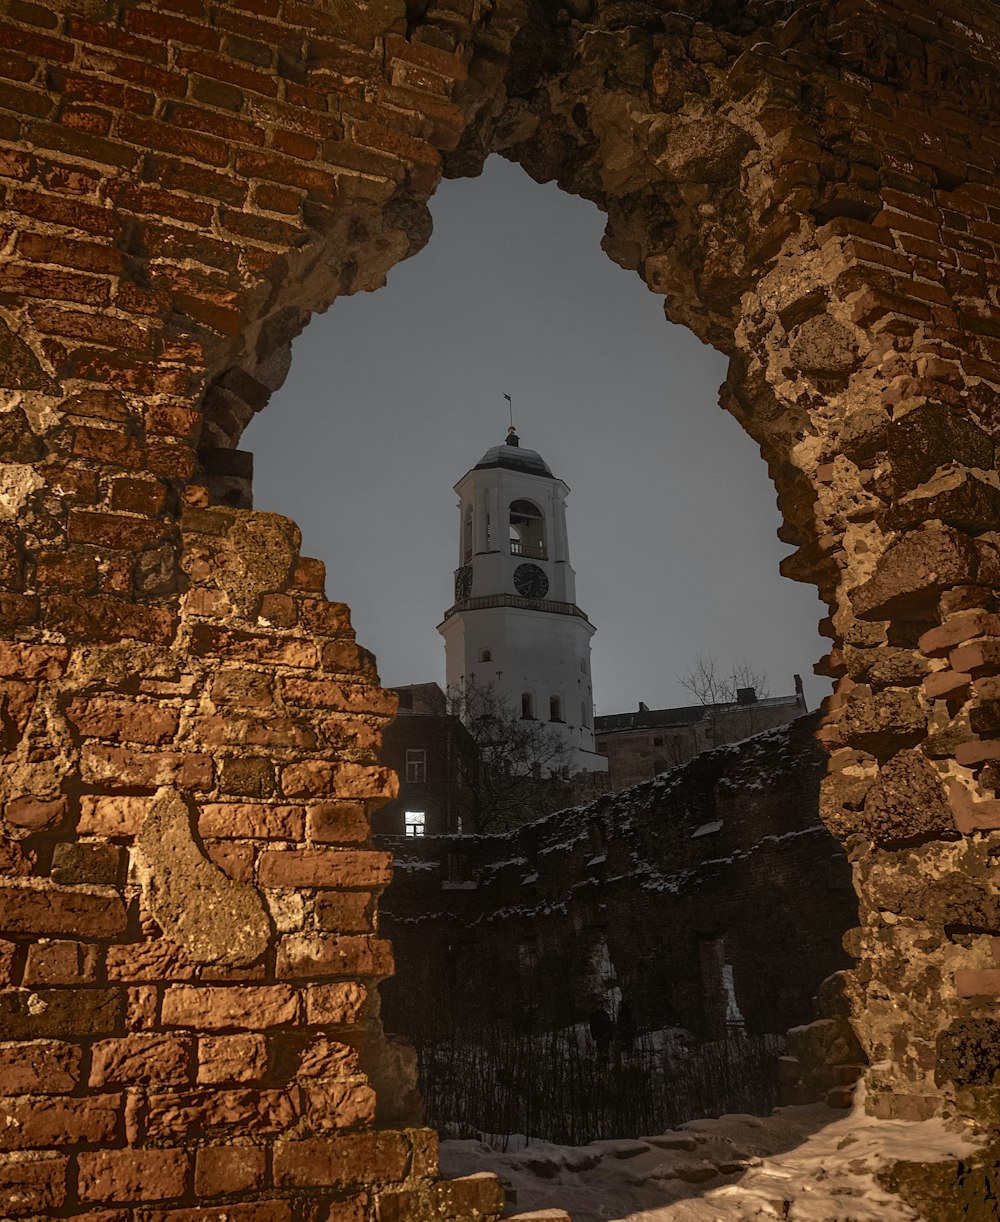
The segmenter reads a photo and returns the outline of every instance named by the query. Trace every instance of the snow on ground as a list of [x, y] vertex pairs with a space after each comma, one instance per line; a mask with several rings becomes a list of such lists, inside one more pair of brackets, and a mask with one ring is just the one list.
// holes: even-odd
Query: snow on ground
[[748, 1219], [784, 1219], [788, 1222], [913, 1222], [919, 1218], [900, 1198], [883, 1190], [874, 1179], [875, 1169], [897, 1160], [937, 1161], [969, 1155], [979, 1143], [964, 1133], [951, 1133], [942, 1121], [909, 1122], [876, 1120], [864, 1114], [863, 1089], [859, 1084], [854, 1110], [846, 1113], [820, 1104], [779, 1108], [768, 1118], [740, 1115], [692, 1121], [659, 1136], [596, 1142], [582, 1147], [560, 1147], [541, 1142], [512, 1141], [506, 1153], [477, 1141], [446, 1141], [441, 1144], [441, 1173], [448, 1178], [485, 1170], [495, 1171], [508, 1190], [508, 1213], [551, 1208], [566, 1209], [575, 1222], [605, 1222], [610, 1219], [631, 1219], [637, 1222], [736, 1222]]

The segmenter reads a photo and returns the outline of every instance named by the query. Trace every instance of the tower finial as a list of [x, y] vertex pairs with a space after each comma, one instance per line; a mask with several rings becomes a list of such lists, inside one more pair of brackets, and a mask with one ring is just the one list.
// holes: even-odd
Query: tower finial
[[505, 442], [507, 446], [519, 447], [519, 439], [513, 422], [512, 409], [512, 402], [510, 394], [504, 394], [504, 397], [508, 403], [509, 409], [509, 418], [510, 422]]

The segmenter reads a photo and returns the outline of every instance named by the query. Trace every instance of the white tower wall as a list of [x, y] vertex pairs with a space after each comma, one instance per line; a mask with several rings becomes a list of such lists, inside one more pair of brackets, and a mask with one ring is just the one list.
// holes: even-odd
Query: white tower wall
[[[575, 574], [569, 562], [565, 501], [569, 488], [552, 474], [536, 452], [520, 448], [516, 436], [509, 436], [507, 444], [494, 448], [455, 485], [459, 498], [459, 547], [455, 602], [438, 628], [445, 640], [447, 683], [451, 689], [467, 683], [494, 686], [516, 711], [523, 711], [558, 731], [571, 749], [570, 771], [607, 771], [607, 759], [594, 751], [590, 640], [595, 630], [575, 603]], [[515, 504], [521, 538], [511, 538], [511, 506]]]

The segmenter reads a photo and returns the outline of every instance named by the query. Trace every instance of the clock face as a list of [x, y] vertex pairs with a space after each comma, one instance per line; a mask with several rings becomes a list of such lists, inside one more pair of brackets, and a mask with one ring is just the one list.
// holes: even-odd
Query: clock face
[[516, 568], [513, 575], [514, 586], [520, 596], [528, 598], [543, 598], [547, 595], [549, 588], [548, 578], [543, 570], [535, 564], [523, 563]]
[[471, 595], [473, 580], [473, 571], [471, 565], [466, 565], [457, 570], [455, 576], [455, 599], [456, 603], [466, 601]]

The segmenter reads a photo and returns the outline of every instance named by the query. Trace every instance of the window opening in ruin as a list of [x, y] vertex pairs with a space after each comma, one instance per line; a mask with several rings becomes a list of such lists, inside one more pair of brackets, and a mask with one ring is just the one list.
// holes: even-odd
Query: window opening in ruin
[[407, 749], [405, 761], [405, 777], [407, 782], [413, 784], [422, 784], [426, 782], [426, 749]]
[[563, 720], [562, 715], [561, 697], [554, 695], [549, 698], [549, 721], [560, 722]]
[[[286, 388], [251, 428], [245, 444], [258, 452], [257, 505], [292, 515], [305, 530], [304, 552], [328, 560], [328, 596], [349, 603], [360, 643], [376, 651], [384, 683], [422, 682], [443, 670], [441, 647], [433, 629], [451, 595], [458, 511], [449, 489], [482, 452], [502, 440], [508, 418], [499, 392], [516, 366], [515, 417], [524, 446], [536, 449], [573, 488], [567, 534], [572, 536], [579, 602], [595, 624], [594, 685], [602, 714], [635, 709], [640, 692], [654, 709], [692, 703], [673, 686], [677, 674], [702, 651], [730, 648], [773, 676], [808, 670], [827, 646], [816, 638], [816, 593], [779, 578], [776, 567], [789, 548], [774, 544], [774, 495], [753, 443], [715, 406], [723, 360], [678, 329], [663, 326], [661, 302], [599, 252], [602, 217], [592, 233], [593, 266], [557, 301], [549, 292], [575, 258], [551, 242], [552, 229], [527, 209], [551, 247], [518, 271], [508, 257], [496, 292], [480, 277], [474, 260], [484, 248], [502, 248], [518, 210], [506, 204], [478, 219], [449, 256], [448, 224], [459, 227], [473, 192], [487, 193], [492, 179], [514, 182], [522, 172], [492, 158], [481, 180], [444, 183], [432, 203], [437, 231], [426, 252], [394, 269], [389, 290], [339, 301], [296, 341], [296, 358]], [[538, 504], [498, 499], [460, 518], [463, 563], [494, 547], [552, 562], [567, 541]], [[731, 1014], [722, 961], [711, 955], [713, 1018], [724, 1028]], [[780, 642], [777, 665], [746, 643], [747, 625], [769, 623]], [[618, 291], [626, 282], [645, 310], [642, 323], [629, 322]], [[310, 379], [316, 404], [309, 426], [290, 428], [290, 413], [308, 401]], [[314, 490], [336, 488], [342, 508], [311, 509]], [[579, 300], [600, 300], [608, 313], [598, 320], [571, 312]], [[405, 835], [425, 836], [425, 811], [406, 812]], [[433, 267], [437, 250], [451, 263], [436, 286], [421, 277]], [[531, 311], [537, 298], [559, 326], [539, 326]], [[373, 463], [392, 496], [373, 497]], [[535, 720], [533, 695], [523, 692], [520, 716]], [[337, 357], [336, 402], [331, 405], [330, 357]], [[669, 763], [663, 750], [645, 757], [658, 771]], [[524, 181], [525, 199], [554, 192]], [[284, 443], [290, 456], [284, 474], [274, 465]], [[392, 366], [407, 370], [405, 388], [391, 381]], [[664, 334], [686, 346], [665, 357]], [[693, 848], [718, 842], [706, 826]], [[513, 295], [494, 313], [507, 277]], [[765, 522], [754, 543], [742, 528]], [[385, 360], [385, 335], [393, 336], [393, 361]], [[549, 707], [550, 718], [562, 720], [561, 703]], [[442, 357], [441, 335], [447, 335], [447, 375]], [[287, 444], [297, 433], [316, 444]], [[615, 425], [608, 428], [608, 404], [614, 404]], [[494, 427], [491, 392], [500, 412]], [[407, 406], [386, 415], [386, 403]], [[435, 300], [432, 320], [423, 304]], [[698, 1009], [697, 972], [692, 1007]]]
[[[295, 339], [289, 376], [238, 444], [255, 455], [254, 505], [291, 516], [303, 530], [303, 552], [328, 562], [328, 595], [349, 604], [360, 642], [377, 656], [382, 680], [392, 685], [425, 681], [443, 670], [439, 639], [433, 630], [453, 594], [456, 510], [450, 488], [489, 446], [502, 443], [509, 419], [502, 391], [510, 391], [522, 446], [535, 449], [571, 487], [569, 531], [578, 602], [595, 625], [593, 676], [599, 714], [628, 710], [642, 692], [653, 708], [688, 704], [675, 679], [700, 652], [723, 649], [773, 677], [807, 672], [828, 646], [815, 634], [821, 611], [813, 589], [784, 580], [776, 570], [789, 548], [777, 541], [774, 493], [754, 442], [716, 405], [726, 361], [684, 329], [663, 322], [663, 297], [649, 292], [637, 275], [615, 266], [600, 249], [606, 219], [592, 204], [531, 181], [521, 168], [491, 156], [477, 179], [444, 181], [430, 202], [435, 231], [426, 248], [392, 268], [386, 289], [342, 297]], [[516, 546], [544, 548], [552, 564], [555, 544], [548, 505], [536, 500], [533, 514], [516, 509]], [[513, 507], [473, 506], [472, 553], [504, 546], [496, 531]], [[394, 494], [372, 497], [373, 462], [381, 485]], [[470, 550], [462, 519], [461, 560]], [[698, 505], [698, 530], [689, 529], [694, 505]], [[769, 645], [754, 629], [769, 624]], [[392, 336], [393, 360], [386, 360], [386, 336]]]

